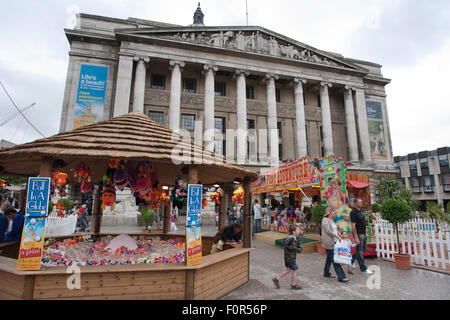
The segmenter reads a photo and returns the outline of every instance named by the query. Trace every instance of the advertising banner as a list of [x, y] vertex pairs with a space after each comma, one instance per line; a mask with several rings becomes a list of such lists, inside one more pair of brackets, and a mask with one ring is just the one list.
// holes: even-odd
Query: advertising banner
[[382, 107], [380, 102], [371, 101], [367, 101], [366, 104], [367, 110], [368, 126], [369, 136], [371, 155], [372, 159], [378, 159], [385, 160], [387, 159], [386, 144], [386, 140], [384, 132], [384, 125], [382, 111]]
[[81, 64], [81, 67], [75, 109], [73, 129], [86, 125], [92, 124], [102, 120], [105, 103], [105, 95], [108, 71], [108, 67]]
[[186, 257], [187, 265], [190, 266], [201, 264], [202, 260], [202, 253], [201, 230], [201, 212], [202, 208], [201, 204], [202, 200], [202, 195], [203, 185], [189, 184], [188, 187], [187, 206], [186, 219]]
[[26, 208], [24, 226], [21, 241], [17, 266], [17, 270], [40, 270], [42, 251], [45, 233], [45, 227], [50, 191], [50, 178], [36, 178], [30, 177], [28, 181], [28, 188]]
[[334, 219], [336, 225], [344, 231], [349, 232], [351, 231], [350, 216], [351, 209], [349, 206], [349, 202], [348, 191], [346, 187], [347, 178], [346, 177], [346, 168], [345, 168], [342, 160], [336, 160], [331, 157], [327, 157], [320, 161], [320, 170], [323, 174], [321, 189], [321, 203], [327, 206], [333, 206], [336, 210], [336, 215]]

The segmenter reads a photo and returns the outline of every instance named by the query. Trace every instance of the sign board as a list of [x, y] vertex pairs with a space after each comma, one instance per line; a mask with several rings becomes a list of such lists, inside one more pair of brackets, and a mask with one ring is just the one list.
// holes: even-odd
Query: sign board
[[50, 191], [50, 183], [51, 178], [30, 177], [28, 181], [28, 187], [26, 208], [24, 226], [21, 241], [17, 266], [17, 270], [40, 270], [43, 245], [45, 233], [45, 227]]
[[188, 187], [187, 208], [186, 217], [186, 257], [187, 265], [190, 266], [201, 264], [202, 260], [202, 253], [201, 230], [201, 211], [202, 193], [203, 185], [189, 184]]
[[385, 160], [387, 159], [386, 142], [381, 102], [373, 101], [366, 101], [367, 114], [368, 124], [369, 138], [371, 154], [372, 159], [378, 159]]
[[86, 125], [92, 124], [102, 120], [105, 106], [105, 95], [108, 71], [108, 67], [82, 64], [80, 70], [80, 74], [74, 114], [74, 118], [73, 129]]

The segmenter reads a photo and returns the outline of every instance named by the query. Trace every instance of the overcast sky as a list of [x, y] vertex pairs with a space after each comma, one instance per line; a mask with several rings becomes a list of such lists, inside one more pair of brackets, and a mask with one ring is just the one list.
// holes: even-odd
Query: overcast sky
[[[450, 33], [450, 0], [288, 0], [275, 1], [259, 0], [248, 0], [249, 25], [258, 25], [322, 50], [336, 52], [348, 57], [382, 64], [383, 76], [393, 80], [386, 87], [388, 109], [394, 155], [401, 155], [450, 145]], [[35, 102], [37, 104], [26, 111], [27, 118], [46, 136], [58, 133], [67, 70], [69, 45], [63, 29], [72, 26], [74, 11], [125, 19], [131, 17], [183, 25], [191, 24], [197, 1], [179, 0], [83, 0], [63, 1], [1, 0], [0, 5], [0, 79], [20, 108]], [[227, 26], [246, 25], [245, 0], [202, 0], [201, 5], [206, 26]], [[0, 87], [0, 138], [16, 143], [23, 143], [37, 139], [41, 136], [18, 115], [4, 125], [4, 120], [16, 110]]]

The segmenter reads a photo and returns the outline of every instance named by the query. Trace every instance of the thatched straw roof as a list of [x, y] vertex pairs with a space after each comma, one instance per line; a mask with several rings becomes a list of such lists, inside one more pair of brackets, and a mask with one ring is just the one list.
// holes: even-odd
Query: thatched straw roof
[[95, 181], [100, 182], [110, 159], [117, 158], [132, 160], [151, 160], [162, 184], [172, 184], [182, 168], [186, 165], [196, 164], [198, 167], [200, 179], [203, 184], [207, 184], [219, 182], [230, 182], [237, 177], [242, 178], [249, 175], [252, 181], [257, 178], [257, 173], [226, 159], [220, 155], [206, 152], [204, 147], [194, 144], [190, 139], [186, 139], [153, 121], [145, 115], [136, 111], [118, 117], [82, 127], [52, 136], [9, 148], [0, 150], [0, 166], [5, 167], [0, 173], [4, 175], [18, 175], [35, 176], [39, 174], [40, 163], [45, 159], [61, 159], [67, 164], [62, 171], [68, 171], [82, 161], [89, 165], [93, 168]]

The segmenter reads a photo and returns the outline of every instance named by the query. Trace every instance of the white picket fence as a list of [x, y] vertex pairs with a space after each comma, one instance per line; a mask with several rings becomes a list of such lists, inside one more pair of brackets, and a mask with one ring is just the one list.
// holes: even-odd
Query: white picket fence
[[[445, 269], [450, 268], [449, 252], [450, 246], [450, 233], [446, 224], [439, 225], [439, 233], [433, 220], [418, 218], [414, 218], [406, 223], [399, 225], [399, 237], [401, 253], [409, 253], [411, 257], [411, 263], [432, 267]], [[374, 230], [376, 241], [376, 247], [377, 257], [388, 258], [393, 258], [393, 254], [397, 252], [397, 241], [395, 229], [392, 224], [378, 216], [374, 223]]]
[[67, 235], [74, 234], [75, 232], [77, 220], [77, 215], [72, 214], [65, 217], [58, 217], [56, 212], [52, 212], [47, 218], [46, 223], [46, 231], [45, 229], [46, 236]]

